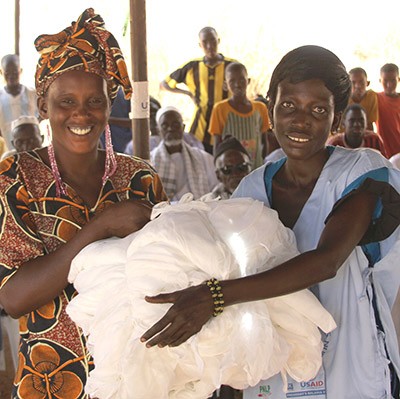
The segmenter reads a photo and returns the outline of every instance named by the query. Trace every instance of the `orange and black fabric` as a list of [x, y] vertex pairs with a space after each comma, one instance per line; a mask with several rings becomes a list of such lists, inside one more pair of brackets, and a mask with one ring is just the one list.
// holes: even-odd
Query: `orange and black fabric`
[[63, 73], [74, 70], [81, 70], [97, 74], [107, 81], [110, 98], [114, 99], [120, 86], [122, 86], [126, 98], [130, 98], [132, 90], [127, 71], [127, 67], [118, 43], [114, 36], [105, 29], [102, 17], [94, 12], [93, 8], [88, 8], [81, 15], [77, 21], [57, 34], [50, 35], [46, 34], [38, 36], [35, 42], [35, 46], [40, 55], [36, 70], [35, 82], [38, 96], [44, 96], [50, 84]]
[[[107, 181], [100, 193], [96, 205], [90, 209], [70, 186], [66, 187], [67, 197], [57, 198], [54, 179], [50, 168], [44, 164], [37, 152], [31, 151], [15, 155], [0, 163], [0, 248], [0, 289], [29, 260], [53, 252], [64, 243], [69, 241], [88, 221], [114, 203], [129, 199], [145, 199], [153, 203], [167, 200], [159, 177], [150, 165], [140, 159], [120, 154], [116, 154], [117, 170]], [[86, 339], [83, 333], [69, 317], [66, 311], [67, 305], [77, 293], [72, 285], [68, 285], [59, 296], [43, 306], [20, 319], [20, 333], [19, 364], [14, 383], [12, 399], [44, 398], [49, 399], [87, 399], [84, 388], [88, 374], [94, 365], [86, 347]]]

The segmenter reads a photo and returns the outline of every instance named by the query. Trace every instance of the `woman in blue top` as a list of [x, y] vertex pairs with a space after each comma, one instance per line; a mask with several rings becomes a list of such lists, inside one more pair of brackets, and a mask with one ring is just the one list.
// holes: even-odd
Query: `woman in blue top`
[[[313, 382], [296, 384], [289, 380], [285, 394], [277, 377], [260, 384], [258, 393], [250, 389], [245, 394], [246, 398], [259, 397], [267, 392], [272, 398], [303, 397], [337, 399], [398, 398], [399, 352], [391, 311], [399, 286], [400, 272], [398, 261], [400, 250], [399, 207], [400, 175], [385, 158], [368, 149], [350, 150], [325, 146], [329, 133], [338, 126], [342, 112], [346, 107], [350, 91], [349, 77], [342, 62], [332, 52], [317, 46], [304, 46], [289, 52], [280, 62], [273, 73], [268, 94], [270, 117], [279, 143], [287, 156], [276, 163], [268, 163], [244, 178], [234, 194], [237, 197], [250, 197], [260, 200], [278, 212], [281, 221], [295, 232], [301, 254], [276, 268], [253, 276], [220, 282], [224, 298], [224, 306], [278, 296], [311, 287], [322, 303], [332, 314], [339, 328], [324, 338], [323, 368]], [[150, 302], [159, 303], [170, 302], [174, 304], [162, 319], [142, 336], [149, 346], [178, 345], [200, 329], [213, 313], [217, 315], [207, 284], [146, 299]]]

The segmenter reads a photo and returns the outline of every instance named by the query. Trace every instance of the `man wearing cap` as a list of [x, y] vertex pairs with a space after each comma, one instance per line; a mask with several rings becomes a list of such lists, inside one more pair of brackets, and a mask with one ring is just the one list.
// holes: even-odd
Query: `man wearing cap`
[[231, 136], [227, 136], [224, 140], [218, 144], [214, 158], [215, 166], [215, 172], [219, 182], [214, 188], [211, 193], [213, 198], [228, 199], [244, 177], [249, 174], [252, 168], [250, 157], [248, 153], [239, 140]]
[[190, 146], [183, 140], [184, 128], [185, 127], [181, 114], [177, 108], [169, 106], [161, 108], [157, 111], [156, 118], [162, 140], [158, 146], [150, 153], [151, 162], [160, 176], [165, 190], [168, 196], [171, 201], [178, 201], [186, 192], [191, 192], [196, 200], [210, 191], [218, 182], [215, 173], [213, 157], [205, 151]]
[[38, 119], [33, 116], [21, 116], [17, 119], [11, 122], [11, 142], [14, 148], [11, 150], [4, 153], [1, 158], [2, 159], [20, 152], [33, 150], [33, 149], [41, 147], [43, 142], [43, 137], [40, 132], [39, 123]]

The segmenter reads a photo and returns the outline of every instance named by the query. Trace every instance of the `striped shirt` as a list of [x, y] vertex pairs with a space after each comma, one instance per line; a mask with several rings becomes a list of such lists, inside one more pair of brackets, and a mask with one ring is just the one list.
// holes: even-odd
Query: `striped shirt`
[[231, 135], [239, 140], [249, 154], [253, 162], [254, 169], [263, 164], [262, 149], [262, 134], [268, 130], [270, 125], [269, 120], [267, 107], [262, 102], [256, 101], [251, 101], [252, 109], [249, 113], [241, 113], [236, 110], [229, 104], [228, 99], [215, 104], [211, 117], [209, 130], [211, 135], [222, 135], [222, 139], [227, 135]]
[[232, 62], [236, 62], [236, 60], [222, 56], [222, 60], [219, 64], [212, 66], [208, 66], [205, 62], [205, 58], [192, 60], [170, 74], [164, 81], [173, 89], [180, 83], [184, 83], [190, 92], [195, 96], [196, 102], [196, 109], [190, 124], [190, 133], [195, 135], [197, 139], [206, 144], [211, 144], [211, 137], [208, 132], [208, 128], [212, 110], [214, 103], [218, 102], [228, 97], [228, 92], [224, 84], [226, 66]]

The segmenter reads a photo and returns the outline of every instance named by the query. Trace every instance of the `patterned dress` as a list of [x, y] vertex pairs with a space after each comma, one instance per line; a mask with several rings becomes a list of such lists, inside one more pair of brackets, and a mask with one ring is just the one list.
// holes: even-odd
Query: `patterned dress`
[[[14, 273], [18, 273], [18, 268], [26, 262], [36, 257], [51, 253], [74, 236], [78, 230], [94, 216], [112, 204], [127, 199], [146, 199], [153, 203], [159, 202], [166, 199], [160, 179], [151, 167], [142, 160], [120, 154], [116, 155], [118, 167], [115, 173], [105, 184], [94, 207], [90, 209], [71, 187], [67, 186], [67, 196], [56, 198], [55, 185], [51, 169], [46, 166], [35, 151], [8, 158], [0, 164], [0, 289]], [[93, 364], [86, 350], [86, 341], [81, 331], [66, 314], [65, 307], [77, 293], [72, 285], [68, 285], [60, 295], [50, 302], [20, 319], [21, 342], [19, 356], [19, 364], [14, 383], [12, 398], [29, 399], [43, 398], [72, 399], [86, 398], [84, 388], [87, 376]]]

